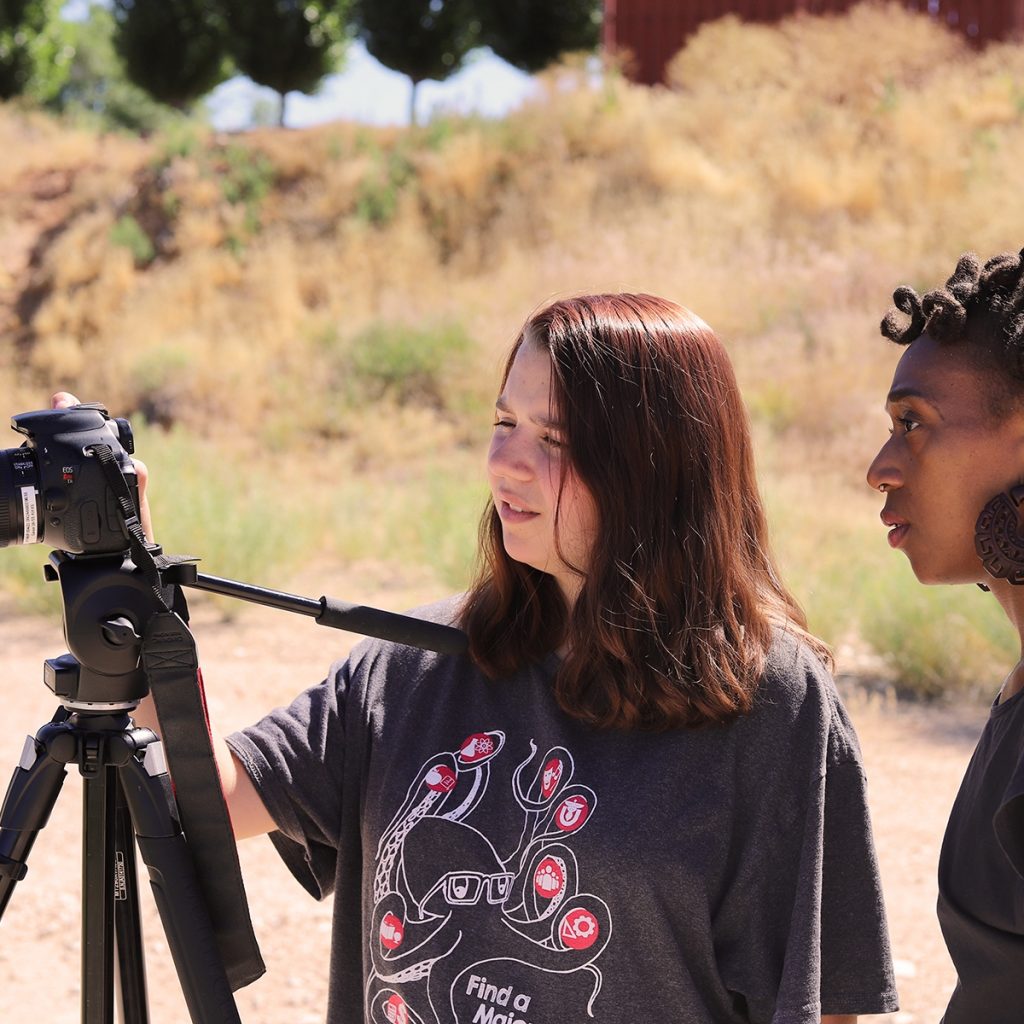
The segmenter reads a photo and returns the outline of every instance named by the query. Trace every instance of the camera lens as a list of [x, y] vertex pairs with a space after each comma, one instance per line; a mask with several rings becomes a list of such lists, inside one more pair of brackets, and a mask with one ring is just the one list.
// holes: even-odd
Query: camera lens
[[38, 543], [43, 540], [42, 497], [40, 492], [38, 467], [35, 451], [27, 446], [0, 451], [0, 546]]

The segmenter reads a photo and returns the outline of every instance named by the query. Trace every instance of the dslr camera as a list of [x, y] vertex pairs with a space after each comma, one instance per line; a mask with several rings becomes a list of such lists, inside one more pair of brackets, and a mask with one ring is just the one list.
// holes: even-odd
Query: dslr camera
[[73, 555], [107, 555], [126, 552], [130, 545], [129, 535], [123, 525], [120, 501], [110, 486], [95, 449], [103, 445], [109, 450], [128, 486], [136, 515], [139, 507], [138, 482], [131, 456], [135, 448], [131, 427], [126, 419], [112, 419], [102, 404], [79, 404], [65, 409], [35, 411], [12, 416], [12, 428], [28, 439], [19, 447], [0, 451], [0, 546], [40, 543]]

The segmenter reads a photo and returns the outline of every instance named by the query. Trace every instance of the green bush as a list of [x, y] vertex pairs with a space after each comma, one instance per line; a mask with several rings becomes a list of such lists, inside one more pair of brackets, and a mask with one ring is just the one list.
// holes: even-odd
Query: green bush
[[398, 150], [385, 154], [381, 152], [377, 153], [370, 171], [359, 184], [356, 201], [356, 216], [364, 222], [378, 226], [388, 224], [396, 215], [400, 194], [413, 178], [413, 165], [407, 156]]
[[110, 229], [110, 240], [112, 244], [128, 249], [132, 255], [136, 266], [143, 267], [152, 262], [156, 254], [155, 246], [152, 241], [135, 218], [129, 214], [125, 214], [118, 219]]
[[459, 324], [448, 323], [422, 328], [378, 322], [357, 335], [343, 352], [345, 382], [352, 405], [362, 405], [388, 398], [400, 404], [418, 404], [440, 409], [451, 408], [459, 388], [454, 386], [474, 348], [472, 340]]
[[927, 699], [960, 694], [975, 696], [995, 694], [1003, 677], [1019, 656], [1015, 635], [996, 601], [971, 587], [925, 587], [918, 583], [904, 558], [860, 587], [855, 598], [860, 607], [861, 630], [863, 637], [891, 668], [897, 690]]
[[276, 171], [272, 162], [267, 156], [254, 149], [238, 144], [230, 144], [213, 153], [216, 166], [216, 175], [225, 199], [231, 204], [250, 203], [259, 204], [269, 193], [276, 182]]

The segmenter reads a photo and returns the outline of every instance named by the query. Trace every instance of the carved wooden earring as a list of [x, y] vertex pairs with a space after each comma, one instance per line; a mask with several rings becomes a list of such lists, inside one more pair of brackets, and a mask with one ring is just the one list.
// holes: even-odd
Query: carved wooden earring
[[1024, 536], [1020, 531], [1018, 509], [1024, 499], [1024, 483], [1007, 492], [1000, 493], [987, 503], [977, 521], [975, 531], [975, 549], [987, 573], [994, 578], [1007, 580], [1014, 585], [1024, 585]]

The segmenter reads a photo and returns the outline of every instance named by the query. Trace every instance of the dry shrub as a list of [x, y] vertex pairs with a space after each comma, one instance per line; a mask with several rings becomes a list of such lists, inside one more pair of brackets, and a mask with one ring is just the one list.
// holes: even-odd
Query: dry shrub
[[935, 205], [957, 207], [980, 173], [986, 180], [986, 194], [997, 179], [989, 169], [1021, 156], [1020, 93], [1024, 60], [1017, 46], [995, 46], [978, 55], [956, 34], [895, 4], [861, 4], [842, 17], [795, 16], [774, 27], [745, 25], [732, 16], [704, 26], [670, 65], [669, 80], [682, 99], [675, 121], [679, 129], [705, 147], [727, 174], [735, 166], [748, 168], [763, 199], [762, 217], [789, 235], [810, 229], [818, 237], [843, 230], [845, 221], [878, 227], [878, 220], [897, 219], [904, 228], [935, 213]]
[[138, 163], [140, 149], [145, 147], [137, 141], [115, 136], [105, 136], [70, 128], [41, 113], [21, 112], [0, 104], [0, 153], [4, 154], [0, 166], [0, 191], [13, 196], [28, 181], [45, 184], [39, 179], [64, 171], [80, 172], [83, 168], [102, 167], [110, 171], [112, 181], [126, 169], [134, 169]]
[[774, 26], [744, 24], [733, 15], [703, 25], [671, 63], [666, 74], [670, 85], [697, 98], [715, 94], [769, 95], [776, 93], [800, 99], [803, 89], [803, 104], [849, 105], [866, 113], [886, 101], [893, 89], [905, 86], [916, 88], [966, 56], [968, 48], [961, 35], [947, 31], [935, 21], [910, 12], [899, 3], [866, 3], [858, 5], [842, 16], [795, 15]]

